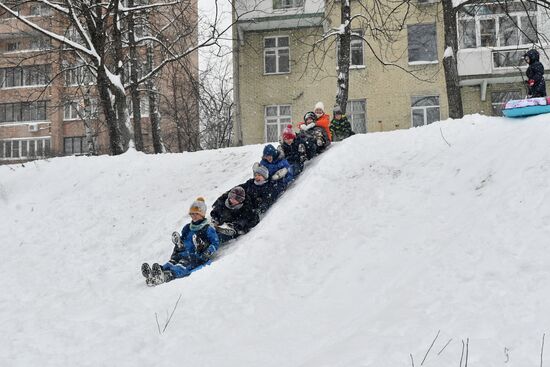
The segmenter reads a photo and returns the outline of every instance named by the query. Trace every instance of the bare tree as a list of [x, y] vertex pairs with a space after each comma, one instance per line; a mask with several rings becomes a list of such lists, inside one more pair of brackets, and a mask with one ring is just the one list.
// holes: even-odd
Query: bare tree
[[[387, 57], [392, 54], [391, 47], [395, 43], [404, 27], [412, 7], [410, 0], [375, 0], [371, 1], [357, 0], [357, 13], [352, 13], [349, 0], [343, 0], [339, 2], [330, 3], [334, 8], [330, 7], [326, 9], [327, 21], [330, 21], [330, 15], [334, 10], [340, 14], [340, 24], [326, 32], [312, 45], [311, 51], [308, 55], [308, 63], [321, 64], [333, 45], [337, 46], [337, 64], [338, 68], [336, 102], [345, 114], [347, 104], [350, 79], [349, 72], [351, 61], [350, 52], [352, 39], [361, 39], [371, 54], [383, 65], [397, 68], [416, 77], [412, 72], [398, 65], [398, 60], [402, 55], [400, 54], [396, 57]], [[321, 53], [321, 63], [314, 60]]]
[[200, 73], [200, 95], [201, 137], [201, 145], [206, 149], [229, 147], [232, 142], [234, 122], [234, 105], [233, 96], [232, 73], [230, 62], [226, 60], [213, 65], [211, 64]]
[[[35, 0], [27, 3], [37, 3], [48, 8], [54, 13], [53, 17], [59, 20], [59, 26], [51, 27], [21, 15], [15, 8], [20, 5], [16, 0], [12, 3], [0, 2], [0, 8], [14, 17], [25, 27], [38, 33], [62, 46], [66, 53], [70, 52], [84, 65], [92, 71], [103, 111], [108, 128], [111, 154], [119, 154], [123, 152], [136, 141], [138, 149], [142, 149], [139, 102], [139, 86], [160, 74], [166, 66], [180, 61], [195, 54], [198, 49], [216, 44], [219, 38], [231, 29], [231, 25], [220, 29], [217, 16], [210, 24], [199, 40], [197, 24], [189, 26], [185, 32], [181, 32], [181, 26], [188, 18], [194, 3], [190, 0], [160, 0], [151, 4], [144, 3], [136, 5], [136, 1], [110, 0], [106, 1], [92, 0], [66, 0], [54, 3], [47, 0]], [[148, 36], [136, 37], [136, 19], [145, 16], [153, 19], [146, 25], [151, 28]], [[149, 67], [145, 73], [139, 76], [141, 50], [148, 48], [155, 56], [147, 62]], [[134, 101], [132, 110], [136, 129], [131, 125], [126, 101], [128, 88]], [[125, 66], [128, 62], [128, 53], [130, 60], [130, 78], [125, 78]], [[159, 132], [159, 114], [153, 126], [153, 136]], [[155, 152], [161, 151], [160, 144], [156, 144]], [[148, 83], [148, 90], [154, 89], [154, 84]]]

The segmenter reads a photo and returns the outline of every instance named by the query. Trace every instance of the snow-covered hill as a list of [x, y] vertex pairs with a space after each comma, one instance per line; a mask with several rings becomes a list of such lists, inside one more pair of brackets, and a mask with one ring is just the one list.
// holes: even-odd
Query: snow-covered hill
[[251, 177], [251, 164], [261, 156], [262, 145], [212, 151], [152, 156], [134, 152], [115, 157], [71, 157], [0, 167], [0, 250], [2, 281], [0, 288], [0, 366], [146, 366], [170, 364], [189, 366], [316, 366], [421, 366], [459, 366], [462, 354], [464, 366], [468, 344], [468, 366], [537, 366], [550, 363], [550, 353], [542, 348], [542, 336], [550, 331], [550, 123], [545, 115], [517, 121], [473, 115], [416, 129], [353, 136], [316, 159], [253, 231], [225, 249], [217, 262], [187, 278], [154, 288], [146, 287], [139, 270], [141, 262], [167, 261], [172, 249], [170, 234], [188, 222], [187, 209], [196, 196], [204, 196], [209, 206], [222, 192]]

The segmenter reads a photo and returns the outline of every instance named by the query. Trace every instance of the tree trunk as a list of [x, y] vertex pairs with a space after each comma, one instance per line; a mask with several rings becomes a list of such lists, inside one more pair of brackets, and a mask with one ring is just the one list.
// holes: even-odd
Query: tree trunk
[[86, 142], [88, 150], [88, 154], [92, 155], [96, 155], [96, 150], [93, 139], [93, 133], [91, 120], [95, 117], [92, 114], [92, 108], [90, 98], [89, 89], [84, 96], [84, 103], [85, 111], [84, 115], [81, 119], [83, 120], [85, 127], [85, 132]]
[[463, 107], [457, 67], [457, 58], [458, 44], [457, 29], [456, 12], [452, 4], [453, 0], [442, 0], [445, 38], [445, 44], [446, 48], [450, 47], [452, 50], [452, 56], [447, 56], [443, 58], [443, 63], [445, 75], [447, 95], [449, 115], [450, 118], [463, 118]]
[[[160, 117], [158, 99], [158, 93], [154, 81], [154, 77], [149, 77], [146, 82], [149, 104], [149, 113], [151, 126], [153, 145], [154, 153], [156, 154], [165, 152], [165, 148], [162, 140], [160, 122]], [[154, 57], [154, 51], [152, 45], [147, 45], [147, 72], [149, 72], [153, 69]]]
[[338, 58], [338, 70], [336, 104], [339, 105], [344, 114], [346, 111], [346, 107], [348, 99], [349, 87], [350, 48], [351, 42], [351, 19], [349, 1], [341, 1], [341, 24], [345, 25], [343, 34], [339, 34], [337, 40], [339, 45]]
[[109, 86], [110, 82], [103, 66], [98, 68], [97, 75], [97, 86], [106, 121], [108, 127], [110, 151], [110, 155], [116, 155], [124, 153], [120, 130], [118, 126], [116, 113], [111, 100], [111, 94], [109, 90]]
[[118, 78], [119, 86], [116, 81], [110, 79], [110, 88], [111, 92], [115, 97], [115, 106], [117, 114], [117, 126], [121, 133], [121, 141], [124, 152], [130, 147], [134, 147], [133, 136], [133, 128], [129, 120], [128, 109], [125, 90], [123, 86], [124, 74], [123, 61], [124, 63], [124, 54], [122, 37], [122, 33], [120, 26], [119, 10], [120, 0], [118, 0], [113, 11], [114, 15], [113, 22], [115, 26], [113, 28], [113, 43], [115, 51], [115, 56], [113, 61], [116, 66], [115, 69], [115, 78]]
[[[128, 37], [130, 61], [130, 90], [132, 105], [132, 110], [134, 133], [135, 146], [137, 151], [143, 151], [144, 147], [141, 123], [141, 113], [140, 94], [138, 88], [138, 78], [140, 66], [135, 37], [135, 28], [134, 13], [130, 12], [127, 17], [128, 25]], [[128, 7], [131, 8], [134, 6], [134, 0], [128, 0]]]

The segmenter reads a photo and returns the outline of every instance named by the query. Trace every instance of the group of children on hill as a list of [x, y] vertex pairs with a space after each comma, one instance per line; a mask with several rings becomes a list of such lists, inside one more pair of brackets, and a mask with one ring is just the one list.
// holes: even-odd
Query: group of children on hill
[[147, 285], [153, 286], [187, 276], [207, 264], [222, 244], [248, 232], [259, 223], [260, 218], [286, 189], [289, 184], [304, 170], [304, 163], [322, 152], [334, 141], [340, 141], [354, 134], [348, 120], [338, 105], [334, 108], [332, 122], [325, 112], [323, 104], [318, 101], [313, 112], [307, 112], [304, 116], [304, 121], [298, 125], [299, 130], [296, 134], [290, 124], [283, 130], [279, 147], [269, 144], [264, 147], [261, 161], [254, 163], [252, 168], [253, 174], [252, 178], [224, 193], [214, 203], [210, 212], [211, 222], [207, 218], [207, 208], [204, 200], [201, 196], [193, 202], [189, 210], [191, 222], [185, 225], [180, 233], [175, 232], [171, 235], [174, 247], [170, 260], [163, 265], [143, 263], [141, 269]]

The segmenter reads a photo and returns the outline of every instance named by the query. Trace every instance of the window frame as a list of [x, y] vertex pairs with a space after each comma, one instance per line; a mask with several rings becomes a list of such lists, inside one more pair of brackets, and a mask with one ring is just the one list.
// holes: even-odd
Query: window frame
[[[365, 62], [365, 53], [364, 48], [363, 29], [356, 29], [351, 31], [350, 52], [350, 62], [349, 69], [362, 69], [366, 67]], [[361, 64], [353, 64], [353, 47], [354, 43], [356, 44], [360, 43], [361, 60]], [[335, 57], [337, 70], [338, 68], [338, 61], [339, 49], [340, 45], [337, 41], [336, 48], [336, 57]]]
[[[266, 105], [264, 108], [264, 143], [280, 141], [279, 140], [283, 130], [287, 125], [292, 123], [292, 104], [288, 104], [272, 105]], [[268, 140], [268, 126], [273, 126], [273, 125], [277, 126], [277, 136], [275, 140]], [[268, 115], [268, 109], [273, 108], [277, 108], [277, 115]], [[281, 108], [289, 108], [289, 115], [281, 115]]]
[[[407, 56], [409, 65], [416, 65], [437, 64], [439, 63], [438, 54], [437, 24], [435, 23], [419, 23], [411, 24], [407, 25]], [[433, 53], [434, 51], [434, 56], [432, 60], [411, 60], [411, 35], [419, 34], [425, 34], [425, 32], [411, 32], [411, 29], [416, 29], [422, 27], [426, 27], [428, 26], [433, 27], [434, 32], [434, 46]]]
[[[85, 155], [90, 153], [87, 145], [87, 136], [68, 136], [63, 138], [63, 156], [81, 155]], [[97, 136], [92, 136], [92, 144], [97, 147]], [[79, 147], [79, 151], [75, 153], [75, 142], [78, 142]], [[67, 144], [70, 140], [71, 152], [67, 152]]]
[[[272, 4], [273, 10], [278, 11], [276, 10], [280, 10], [299, 9], [304, 7], [304, 5], [305, 1], [303, 0], [273, 0]], [[285, 1], [290, 2], [293, 4], [286, 6], [282, 6], [281, 4]], [[277, 7], [276, 4], [280, 4]]]
[[[32, 102], [22, 102], [0, 103], [0, 125], [5, 124], [17, 124], [29, 122], [46, 121], [47, 115], [47, 101], [36, 101]], [[22, 114], [27, 107], [30, 120], [24, 120]]]
[[[368, 133], [367, 114], [367, 101], [364, 97], [363, 99], [348, 99], [346, 107], [346, 117], [347, 117], [352, 129], [356, 133]], [[354, 121], [358, 118], [354, 116], [359, 115], [360, 114], [364, 115], [364, 119], [363, 123], [364, 125], [364, 129], [357, 129], [358, 122]], [[355, 113], [353, 106], [358, 103], [363, 103], [363, 111]]]
[[[411, 128], [416, 127], [425, 126], [430, 124], [436, 121], [441, 121], [441, 109], [440, 96], [436, 94], [431, 95], [415, 95], [411, 96], [411, 105], [410, 109], [411, 117], [410, 121], [411, 125], [410, 126]], [[414, 106], [412, 100], [419, 97], [419, 101], [426, 98], [437, 98], [438, 105], [418, 106]], [[423, 124], [415, 126], [414, 123], [414, 110], [423, 110]], [[428, 114], [427, 110], [436, 108], [438, 109], [438, 119], [434, 120], [435, 121], [428, 122]]]
[[[291, 73], [291, 64], [290, 41], [290, 35], [276, 35], [274, 36], [267, 36], [263, 38], [263, 53], [264, 75], [274, 75], [287, 74]], [[280, 71], [280, 51], [288, 49], [288, 71]], [[275, 59], [276, 71], [274, 72], [267, 72], [267, 65], [266, 58], [268, 52], [274, 52]], [[266, 40], [275, 38], [276, 47], [266, 47]], [[279, 39], [281, 39], [285, 37], [288, 41], [288, 46], [279, 46]]]
[[0, 85], [0, 89], [10, 89], [32, 87], [46, 87], [50, 81], [51, 73], [51, 65], [47, 64], [41, 64], [39, 65], [33, 65], [4, 68], [0, 68], [0, 76], [1, 80]]
[[79, 113], [80, 106], [79, 105], [80, 101], [76, 100], [72, 100], [70, 101], [65, 101], [63, 105], [63, 121], [70, 121], [81, 120]]
[[[525, 37], [524, 33], [528, 30], [522, 26], [523, 21], [522, 18], [524, 17], [535, 21], [534, 27], [535, 35], [540, 26], [537, 19], [537, 8], [526, 11], [513, 11], [509, 13], [504, 12], [491, 14], [479, 14], [477, 11], [475, 15], [468, 14], [464, 11], [457, 13], [457, 30], [458, 34], [462, 34], [463, 27], [462, 22], [473, 21], [475, 26], [475, 47], [464, 47], [464, 43], [463, 38], [459, 38], [459, 49], [466, 49], [486, 47], [493, 48], [517, 48], [523, 46], [525, 47], [534, 44], [524, 39]], [[509, 19], [513, 17], [517, 27], [516, 29], [518, 40], [516, 44], [510, 45], [502, 45], [502, 35], [500, 30], [501, 24], [501, 18]], [[494, 32], [495, 40], [494, 45], [482, 46], [481, 31], [481, 21], [494, 20]]]
[[[6, 161], [39, 158], [44, 158], [49, 156], [51, 152], [51, 137], [47, 136], [48, 137], [30, 138], [26, 138], [4, 139], [0, 140], [0, 160]], [[7, 151], [9, 148], [9, 156], [7, 156]]]

